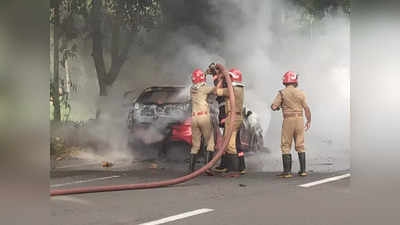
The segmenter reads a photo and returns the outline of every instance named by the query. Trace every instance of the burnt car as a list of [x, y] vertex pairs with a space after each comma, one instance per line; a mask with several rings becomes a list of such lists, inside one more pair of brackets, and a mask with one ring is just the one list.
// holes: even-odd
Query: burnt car
[[[131, 134], [129, 138], [130, 142], [149, 145], [162, 143], [162, 147], [168, 140], [182, 141], [191, 144], [191, 136], [190, 121], [185, 123], [185, 120], [190, 120], [191, 105], [188, 91], [188, 88], [181, 86], [163, 86], [159, 87], [153, 87], [145, 88], [141, 94], [131, 103], [128, 116], [128, 128]], [[177, 129], [180, 133], [175, 137], [171, 134], [176, 133]]]
[[[160, 149], [160, 154], [166, 154], [171, 143], [184, 143], [188, 152], [192, 142], [191, 121], [192, 123], [191, 112], [190, 88], [181, 86], [165, 86], [163, 87], [151, 87], [144, 89], [142, 93], [130, 104], [128, 118], [128, 128], [130, 132], [130, 142], [137, 144], [138, 143], [148, 145], [157, 145]], [[241, 127], [240, 134], [240, 139], [241, 147], [245, 152], [252, 151], [257, 151], [263, 149], [263, 139], [261, 126], [256, 122], [251, 122], [252, 112], [244, 107], [244, 121]], [[212, 106], [210, 111], [213, 121], [218, 121], [217, 109]]]
[[245, 152], [255, 152], [265, 150], [264, 146], [263, 135], [263, 131], [261, 125], [253, 112], [246, 107], [243, 108], [243, 113], [244, 117], [243, 122], [241, 125], [239, 133], [240, 143], [241, 144], [240, 148]]

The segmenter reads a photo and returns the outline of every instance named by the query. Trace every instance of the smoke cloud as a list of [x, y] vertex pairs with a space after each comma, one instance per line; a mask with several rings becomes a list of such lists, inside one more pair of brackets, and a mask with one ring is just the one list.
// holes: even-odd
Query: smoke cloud
[[[265, 171], [280, 170], [280, 142], [281, 114], [270, 111], [269, 107], [278, 90], [282, 88], [281, 79], [284, 72], [292, 70], [300, 74], [299, 88], [305, 91], [312, 113], [312, 128], [305, 136], [310, 168], [318, 170], [341, 170], [349, 168], [350, 110], [349, 95], [350, 76], [349, 72], [350, 62], [349, 18], [341, 12], [334, 16], [327, 16], [321, 20], [303, 20], [304, 10], [282, 1], [255, 1], [251, 2], [238, 0], [212, 0], [194, 4], [206, 5], [187, 22], [181, 21], [192, 14], [184, 10], [183, 1], [164, 1], [168, 9], [170, 18], [175, 19], [178, 25], [140, 32], [137, 38], [137, 43], [132, 49], [129, 59], [124, 66], [107, 99], [95, 100], [98, 92], [94, 67], [89, 51], [90, 43], [83, 43], [81, 56], [83, 62], [76, 62], [76, 68], [81, 68], [74, 78], [84, 82], [85, 90], [73, 96], [72, 104], [85, 105], [92, 116], [100, 102], [105, 108], [124, 111], [128, 109], [122, 107], [122, 96], [125, 91], [132, 90], [138, 94], [146, 87], [161, 85], [178, 85], [191, 86], [190, 73], [195, 67], [204, 69], [212, 62], [224, 63], [229, 69], [233, 67], [241, 69], [246, 86], [245, 103], [256, 115], [264, 131], [265, 146], [271, 149], [271, 154], [260, 155], [261, 162], [250, 161], [250, 165]], [[118, 120], [115, 125], [124, 127], [126, 116], [119, 112], [119, 116], [110, 116], [110, 120]], [[73, 113], [79, 114], [80, 108], [73, 109]], [[125, 130], [117, 135], [126, 136]]]

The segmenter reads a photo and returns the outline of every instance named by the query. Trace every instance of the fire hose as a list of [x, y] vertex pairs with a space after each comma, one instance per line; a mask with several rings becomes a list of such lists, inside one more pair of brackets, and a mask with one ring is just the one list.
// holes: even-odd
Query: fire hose
[[[133, 184], [115, 185], [103, 186], [85, 187], [68, 189], [54, 190], [50, 190], [50, 196], [65, 195], [99, 192], [118, 191], [124, 190], [145, 189], [163, 187], [177, 184], [185, 182], [194, 178], [202, 174], [211, 168], [222, 156], [228, 144], [233, 131], [233, 122], [235, 119], [235, 113], [230, 113], [229, 116], [229, 121], [225, 136], [223, 138], [219, 130], [218, 126], [215, 126], [217, 139], [216, 144], [217, 153], [213, 159], [205, 165], [199, 169], [187, 175], [173, 179], [163, 181], [143, 183]], [[235, 112], [235, 99], [231, 79], [227, 73], [223, 73], [228, 87], [229, 93], [229, 99], [231, 107], [231, 111]]]

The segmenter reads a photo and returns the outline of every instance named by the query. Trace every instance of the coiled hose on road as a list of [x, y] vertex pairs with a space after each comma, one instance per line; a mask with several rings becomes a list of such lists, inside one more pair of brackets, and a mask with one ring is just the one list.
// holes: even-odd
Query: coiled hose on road
[[[216, 131], [217, 137], [216, 145], [217, 153], [213, 159], [208, 163], [201, 168], [197, 170], [192, 173], [185, 176], [173, 179], [163, 181], [133, 184], [103, 186], [85, 187], [69, 189], [55, 190], [50, 190], [50, 196], [65, 195], [99, 192], [118, 191], [125, 190], [144, 189], [162, 187], [173, 185], [185, 182], [194, 178], [202, 174], [212, 167], [222, 156], [228, 144], [233, 131], [232, 128], [233, 122], [235, 119], [235, 113], [230, 113], [229, 118], [230, 122], [227, 128], [225, 138], [223, 138], [219, 130], [218, 126], [215, 127]], [[231, 80], [228, 74], [224, 72], [225, 80], [226, 80], [229, 92], [229, 99], [231, 107], [231, 112], [236, 112], [235, 105], [235, 99]]]

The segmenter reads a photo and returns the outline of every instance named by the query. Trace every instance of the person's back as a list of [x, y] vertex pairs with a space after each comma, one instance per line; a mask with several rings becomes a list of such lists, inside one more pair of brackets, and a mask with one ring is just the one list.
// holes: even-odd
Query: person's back
[[214, 88], [208, 86], [204, 83], [200, 83], [202, 84], [193, 85], [191, 88], [192, 109], [192, 112], [195, 113], [201, 112], [205, 112], [209, 113], [209, 105], [207, 101], [208, 96], [212, 91], [213, 93]]
[[[292, 142], [295, 141], [295, 150], [298, 152], [300, 165], [300, 170], [298, 174], [301, 176], [306, 176], [307, 174], [305, 170], [305, 155], [304, 136], [304, 132], [310, 128], [311, 118], [311, 114], [309, 106], [307, 104], [305, 95], [303, 91], [297, 89], [298, 81], [298, 75], [292, 71], [288, 71], [283, 78], [283, 83], [286, 87], [279, 91], [271, 106], [272, 110], [276, 111], [282, 108], [283, 119], [281, 141], [281, 147], [283, 166], [283, 172], [279, 176], [286, 178], [292, 177], [291, 170], [292, 159], [291, 154], [291, 150]], [[307, 122], [304, 128], [304, 124], [303, 109], [307, 118]]]
[[281, 98], [283, 98], [281, 106], [282, 107], [282, 111], [284, 114], [287, 113], [291, 113], [295, 112], [302, 113], [305, 106], [305, 96], [304, 92], [297, 88], [292, 85], [288, 85], [287, 87], [281, 90], [280, 89]]

